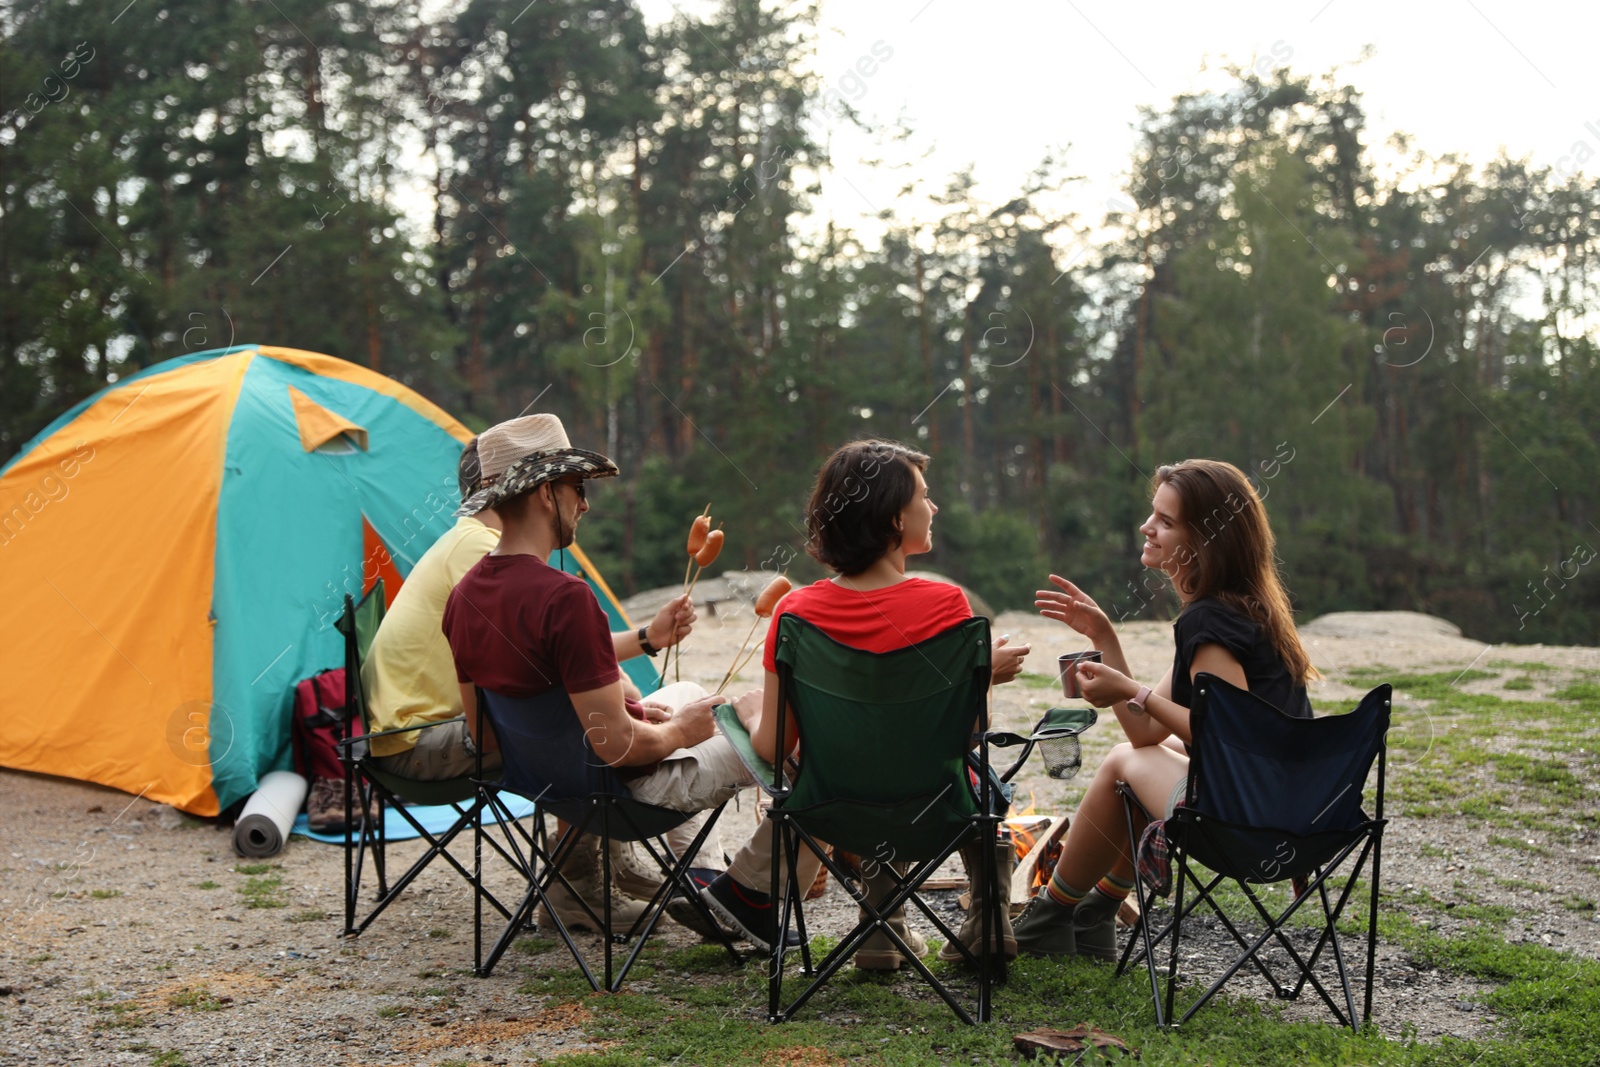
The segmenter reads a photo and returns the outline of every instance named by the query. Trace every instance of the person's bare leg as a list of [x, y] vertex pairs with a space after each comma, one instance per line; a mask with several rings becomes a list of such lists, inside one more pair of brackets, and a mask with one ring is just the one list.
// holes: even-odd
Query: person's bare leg
[[1099, 768], [1067, 832], [1063, 852], [1051, 881], [1056, 889], [1077, 890], [1069, 895], [1082, 896], [1109, 872], [1128, 882], [1133, 870], [1128, 852], [1126, 824], [1121, 800], [1114, 789], [1118, 780], [1130, 783], [1141, 802], [1154, 813], [1162, 814], [1173, 787], [1188, 772], [1188, 759], [1162, 745], [1136, 748], [1125, 742], [1114, 747]]

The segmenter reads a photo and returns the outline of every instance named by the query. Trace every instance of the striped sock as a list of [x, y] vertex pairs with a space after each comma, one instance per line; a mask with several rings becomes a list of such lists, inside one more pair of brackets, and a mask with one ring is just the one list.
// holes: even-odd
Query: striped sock
[[1095, 889], [1102, 895], [1113, 900], [1120, 901], [1126, 898], [1131, 892], [1133, 885], [1131, 881], [1122, 881], [1109, 873], [1096, 884]]
[[1088, 891], [1075, 888], [1068, 885], [1054, 875], [1046, 888], [1052, 899], [1057, 903], [1070, 908], [1075, 907], [1086, 896]]

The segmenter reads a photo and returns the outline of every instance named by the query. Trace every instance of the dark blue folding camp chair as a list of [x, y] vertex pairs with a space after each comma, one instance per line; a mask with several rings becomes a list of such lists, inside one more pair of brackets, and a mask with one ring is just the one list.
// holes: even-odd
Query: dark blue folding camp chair
[[[486, 978], [518, 933], [531, 925], [535, 910], [558, 879], [581, 904], [594, 928], [604, 932], [604, 982], [597, 978], [555, 909], [546, 909], [554, 928], [594, 990], [617, 991], [675, 894], [682, 894], [699, 913], [707, 929], [722, 929], [706, 907], [688, 871], [725, 805], [718, 805], [681, 856], [675, 854], [663, 836], [695, 815], [632, 800], [621, 774], [601, 761], [589, 744], [582, 723], [566, 690], [556, 689], [531, 697], [515, 698], [479, 689], [476, 705], [497, 738], [503, 762], [502, 778], [495, 782], [480, 781], [484, 803], [499, 816], [504, 852], [509, 852], [528, 883], [526, 893], [485, 959], [482, 953], [482, 911], [479, 907], [475, 921], [475, 955], [478, 975]], [[665, 879], [637, 920], [625, 931], [610, 928], [612, 885], [609, 842], [639, 842]], [[579, 897], [560, 869], [586, 832], [602, 838], [603, 902], [598, 912]], [[569, 827], [552, 845], [541, 832], [521, 832], [499, 793], [514, 793], [536, 802], [535, 827], [542, 827], [544, 814], [555, 815]], [[638, 938], [620, 969], [614, 967], [613, 946]], [[720, 938], [736, 965], [742, 958], [730, 939]], [[477, 826], [479, 841], [492, 840], [481, 819]]]
[[[1354, 998], [1336, 925], [1370, 854], [1371, 868], [1363, 1022], [1370, 1020], [1381, 856], [1386, 740], [1391, 710], [1391, 686], [1376, 687], [1350, 713], [1308, 719], [1291, 717], [1259, 697], [1204, 672], [1196, 677], [1191, 712], [1190, 771], [1185, 799], [1164, 825], [1176, 892], [1167, 925], [1152, 934], [1151, 898], [1143, 879], [1136, 879], [1142, 918], [1122, 957], [1117, 974], [1123, 973], [1136, 944], [1142, 942], [1159, 1026], [1182, 1025], [1246, 964], [1253, 964], [1280, 999], [1295, 999], [1309, 983], [1341, 1024], [1357, 1028]], [[1181, 1016], [1172, 1020], [1182, 924], [1204, 901], [1243, 951]], [[1213, 893], [1226, 880], [1238, 885], [1267, 929], [1248, 939]], [[1311, 899], [1320, 903], [1321, 930], [1309, 955], [1303, 955], [1288, 935], [1284, 925]], [[1125, 783], [1117, 783], [1126, 809], [1130, 851], [1138, 853], [1140, 826], [1151, 818]], [[1295, 884], [1294, 900], [1274, 915], [1254, 886], [1287, 881]], [[1314, 970], [1326, 950], [1331, 954], [1346, 1011], [1342, 1011]], [[1263, 949], [1271, 941], [1284, 950], [1295, 969], [1292, 986], [1280, 980]], [[1164, 1006], [1155, 947], [1170, 937]], [[1378, 762], [1371, 816], [1362, 809], [1374, 758]], [[1196, 893], [1186, 901], [1186, 886]]]

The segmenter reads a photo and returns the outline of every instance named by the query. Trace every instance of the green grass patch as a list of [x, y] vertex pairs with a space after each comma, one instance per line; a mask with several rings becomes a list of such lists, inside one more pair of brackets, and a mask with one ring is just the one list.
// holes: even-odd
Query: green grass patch
[[513, 949], [517, 952], [528, 955], [540, 955], [560, 946], [560, 942], [555, 939], [535, 936], [521, 937], [513, 943]]
[[1507, 680], [1502, 684], [1502, 688], [1513, 691], [1523, 691], [1535, 689], [1535, 680], [1528, 676], [1523, 675]]
[[1492, 756], [1496, 781], [1549, 791], [1566, 800], [1582, 800], [1584, 792], [1583, 784], [1563, 761], [1548, 758], [1540, 759], [1517, 753], [1503, 753]]
[[96, 889], [90, 891], [89, 896], [95, 899], [110, 899], [118, 897], [122, 895], [120, 890], [112, 889]]
[[1498, 878], [1494, 879], [1495, 883], [1504, 887], [1514, 889], [1523, 889], [1535, 892], [1545, 893], [1550, 891], [1551, 887], [1547, 884], [1515, 878]]
[[196, 884], [195, 888], [205, 891], [208, 891], [220, 888], [220, 884], [209, 879]]
[[1539, 662], [1522, 662], [1504, 659], [1492, 661], [1486, 665], [1489, 669], [1502, 670], [1519, 670], [1528, 672], [1543, 673], [1555, 672], [1558, 668], [1550, 664]]
[[278, 895], [278, 889], [283, 889], [283, 875], [279, 872], [273, 872], [260, 878], [245, 878], [245, 885], [238, 886], [238, 894], [245, 898], [245, 907], [288, 907], [289, 902]]
[[1488, 839], [1488, 844], [1540, 855], [1547, 855], [1549, 850], [1528, 839], [1515, 838], [1502, 835], [1491, 835]]
[[408, 1009], [402, 1006], [391, 1006], [379, 1007], [376, 1013], [380, 1018], [387, 1019], [391, 1019], [403, 1017], [408, 1014]]
[[168, 1006], [175, 1008], [182, 1008], [200, 1011], [217, 1011], [225, 1007], [227, 1003], [212, 994], [207, 986], [200, 984], [182, 989], [168, 995], [166, 999]]
[[96, 1028], [107, 1029], [133, 1029], [145, 1026], [148, 1020], [142, 1006], [133, 1000], [98, 1004], [94, 1010], [103, 1016], [95, 1021]]
[[1565, 701], [1576, 701], [1588, 705], [1600, 706], [1600, 683], [1586, 681], [1573, 683], [1551, 694], [1554, 699]]
[[434, 939], [447, 939], [451, 936], [451, 932], [445, 928], [433, 928], [428, 933], [428, 937]]
[[327, 920], [330, 916], [327, 911], [319, 909], [306, 909], [298, 912], [294, 915], [287, 917], [286, 921], [293, 922], [317, 922]]
[[166, 1050], [156, 1055], [152, 1062], [152, 1067], [190, 1067], [181, 1050]]
[[235, 873], [247, 875], [264, 875], [276, 869], [280, 869], [277, 865], [266, 863], [252, 863], [248, 864], [236, 864], [233, 869]]

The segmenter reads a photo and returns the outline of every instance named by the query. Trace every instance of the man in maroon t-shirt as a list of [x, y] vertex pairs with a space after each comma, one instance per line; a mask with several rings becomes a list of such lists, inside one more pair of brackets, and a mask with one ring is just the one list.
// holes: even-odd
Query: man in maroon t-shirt
[[[588, 478], [616, 476], [616, 464], [596, 453], [572, 448], [557, 418], [540, 414], [516, 420], [485, 433], [514, 442], [524, 456], [461, 506], [461, 515], [493, 507], [503, 520], [500, 544], [465, 574], [450, 596], [441, 626], [452, 648], [465, 707], [475, 706], [474, 686], [508, 697], [532, 697], [558, 688], [566, 691], [581, 726], [581, 749], [573, 758], [616, 775], [606, 783], [643, 802], [690, 813], [712, 808], [755, 783], [727, 740], [715, 732], [712, 708], [728, 700], [685, 682], [658, 692], [655, 704], [635, 705], [624, 699], [622, 677], [606, 618], [584, 581], [544, 563], [551, 553], [572, 543], [577, 523], [588, 508], [584, 485]], [[752, 727], [761, 707], [759, 689], [733, 702], [741, 717]], [[475, 738], [486, 752], [498, 748], [493, 737]]]

